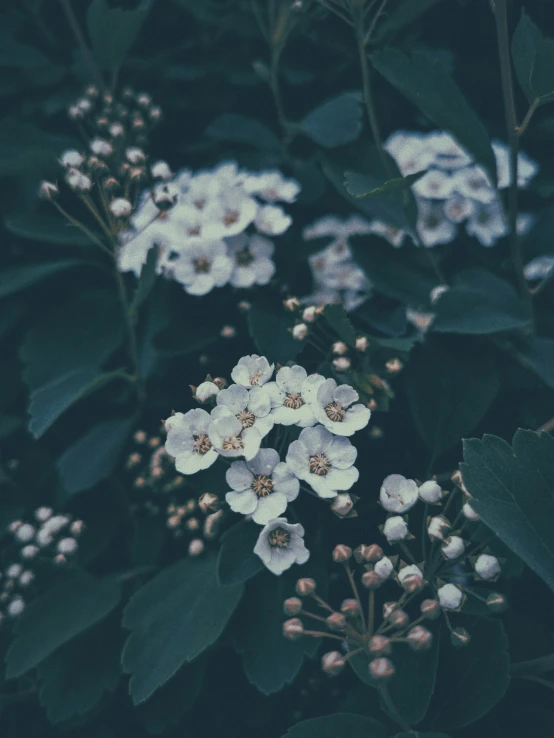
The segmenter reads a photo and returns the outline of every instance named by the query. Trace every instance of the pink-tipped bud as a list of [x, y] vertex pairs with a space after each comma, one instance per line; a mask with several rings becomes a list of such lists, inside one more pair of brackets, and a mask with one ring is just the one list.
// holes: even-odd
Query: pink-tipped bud
[[304, 632], [304, 627], [302, 621], [298, 618], [293, 618], [284, 622], [283, 627], [283, 635], [289, 640], [294, 641], [299, 639], [303, 636]]
[[285, 614], [291, 616], [296, 616], [301, 612], [303, 603], [301, 599], [296, 597], [291, 597], [284, 601], [283, 609]]
[[329, 676], [336, 676], [344, 669], [346, 662], [345, 658], [337, 651], [329, 652], [323, 655], [321, 661], [321, 665], [323, 672]]
[[331, 509], [337, 516], [341, 517], [345, 517], [349, 515], [353, 509], [354, 505], [354, 501], [351, 496], [347, 493], [339, 493], [333, 500], [331, 505]]
[[290, 312], [295, 312], [300, 306], [300, 302], [297, 297], [292, 297], [285, 300], [284, 300], [283, 304], [286, 310]]
[[332, 555], [333, 561], [336, 563], [346, 563], [352, 556], [352, 549], [344, 544], [338, 544], [334, 549]]
[[398, 602], [386, 602], [383, 606], [383, 618], [398, 628], [403, 627], [409, 623], [409, 617], [406, 612], [399, 607]]
[[197, 557], [201, 555], [205, 550], [205, 546], [204, 542], [200, 539], [194, 539], [189, 543], [188, 552], [189, 556], [193, 557]]
[[391, 641], [388, 637], [381, 635], [376, 634], [372, 637], [369, 642], [367, 647], [369, 652], [372, 656], [381, 656], [388, 655], [391, 651]]
[[373, 660], [369, 666], [369, 673], [372, 678], [377, 681], [384, 681], [388, 680], [394, 675], [395, 671], [394, 665], [392, 663], [387, 657], [381, 657]]
[[403, 370], [403, 364], [397, 357], [386, 362], [385, 366], [389, 374], [396, 374]]
[[57, 184], [50, 182], [46, 181], [42, 181], [39, 188], [39, 197], [44, 200], [51, 200], [56, 199], [59, 195], [59, 189]]
[[310, 323], [315, 321], [317, 317], [316, 308], [315, 306], [309, 306], [304, 309], [302, 314], [302, 318], [305, 322]]
[[292, 335], [295, 340], [304, 340], [308, 333], [308, 326], [304, 323], [299, 323], [293, 327], [292, 331]]
[[426, 599], [421, 602], [420, 608], [421, 614], [425, 617], [429, 619], [435, 619], [439, 617], [441, 613], [441, 609], [440, 604], [437, 600], [431, 599]]
[[508, 606], [507, 600], [505, 596], [499, 593], [494, 592], [488, 595], [486, 602], [487, 606], [492, 612], [497, 613], [503, 612]]
[[341, 341], [336, 341], [332, 346], [332, 350], [333, 354], [340, 356], [342, 356], [348, 352], [348, 347], [345, 343]]
[[351, 362], [349, 358], [344, 356], [342, 356], [333, 360], [333, 365], [336, 370], [340, 372], [348, 371], [351, 367]]
[[300, 596], [308, 596], [313, 594], [316, 590], [316, 583], [314, 579], [310, 578], [302, 578], [297, 581], [296, 586], [296, 593]]
[[462, 508], [462, 513], [467, 520], [471, 522], [476, 522], [480, 520], [480, 516], [471, 505], [470, 503], [465, 503]]
[[355, 617], [359, 615], [361, 611], [360, 603], [355, 599], [351, 598], [346, 598], [342, 603], [340, 609], [342, 613], [348, 617]]
[[453, 473], [451, 477], [451, 481], [456, 485], [467, 495], [469, 495], [468, 491], [464, 484], [461, 471], [458, 469]]
[[383, 550], [378, 544], [365, 545], [367, 544], [362, 544], [354, 550], [354, 555], [358, 563], [376, 563], [382, 559], [384, 554]]
[[367, 350], [369, 343], [367, 337], [363, 336], [359, 336], [361, 337], [356, 338], [355, 346], [358, 351], [363, 353]]
[[459, 627], [451, 630], [451, 642], [453, 646], [460, 647], [467, 646], [471, 639], [469, 632], [465, 628]]
[[428, 650], [432, 644], [433, 636], [431, 632], [422, 626], [415, 626], [408, 632], [407, 637], [408, 643], [412, 650], [417, 651]]
[[198, 505], [201, 511], [205, 514], [209, 512], [214, 512], [218, 510], [220, 506], [220, 501], [216, 494], [211, 493], [207, 492], [202, 494], [198, 500]]
[[326, 618], [327, 625], [331, 631], [341, 632], [346, 628], [347, 622], [345, 615], [341, 613], [335, 612]]
[[224, 378], [220, 377], [216, 377], [213, 381], [214, 384], [221, 390], [225, 389], [227, 386], [227, 382]]
[[364, 587], [369, 590], [375, 590], [379, 588], [383, 583], [383, 579], [374, 571], [366, 571], [362, 576], [361, 580]]

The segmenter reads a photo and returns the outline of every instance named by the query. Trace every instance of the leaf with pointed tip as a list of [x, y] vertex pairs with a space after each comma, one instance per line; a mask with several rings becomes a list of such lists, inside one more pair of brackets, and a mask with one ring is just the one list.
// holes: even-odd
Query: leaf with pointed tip
[[345, 172], [345, 186], [347, 190], [352, 196], [357, 198], [374, 197], [393, 192], [403, 192], [420, 179], [427, 173], [427, 169], [406, 176], [386, 180], [381, 185], [375, 186], [374, 180], [370, 180], [366, 175], [349, 171]]
[[324, 148], [335, 148], [346, 144], [358, 138], [362, 128], [362, 108], [359, 94], [345, 92], [315, 108], [298, 124], [299, 130], [305, 135]]
[[56, 261], [52, 261], [30, 264], [8, 268], [0, 272], [0, 298], [8, 296], [27, 288], [63, 271], [80, 266], [91, 266], [88, 263], [77, 259], [61, 259]]
[[512, 57], [518, 80], [530, 104], [536, 99], [541, 99], [545, 102], [554, 98], [554, 41], [543, 37], [541, 32], [523, 9], [520, 20], [514, 34], [512, 42]]
[[389, 735], [389, 731], [383, 724], [372, 718], [361, 715], [347, 713], [337, 713], [302, 721], [291, 727], [282, 738], [385, 738]]
[[356, 338], [356, 332], [344, 308], [341, 304], [333, 304], [325, 306], [324, 315], [332, 329], [335, 331], [339, 338], [351, 348], [355, 348]]
[[252, 552], [258, 539], [261, 529], [252, 522], [244, 520], [229, 528], [222, 537], [218, 555], [217, 570], [218, 580], [221, 585], [233, 585], [246, 581], [254, 576], [264, 568], [261, 559]]

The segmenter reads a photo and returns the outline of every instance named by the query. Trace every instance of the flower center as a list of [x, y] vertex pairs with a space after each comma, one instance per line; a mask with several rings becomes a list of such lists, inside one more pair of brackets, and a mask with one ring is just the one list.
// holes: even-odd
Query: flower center
[[323, 454], [318, 454], [310, 457], [309, 467], [311, 472], [319, 476], [325, 476], [329, 471], [331, 467], [331, 464], [327, 457]]
[[264, 497], [268, 495], [272, 492], [273, 488], [273, 484], [272, 480], [268, 477], [264, 475], [259, 475], [254, 478], [251, 487], [252, 489], [258, 497]]
[[335, 402], [331, 403], [325, 407], [325, 411], [330, 420], [336, 422], [342, 422], [344, 418], [346, 413], [342, 406], [339, 403]]
[[431, 230], [437, 228], [440, 224], [440, 218], [435, 215], [429, 215], [425, 220], [425, 226], [426, 228]]
[[480, 225], [486, 225], [489, 223], [490, 219], [489, 214], [484, 211], [478, 215], [478, 216], [477, 220]]
[[259, 385], [259, 382], [264, 372], [260, 371], [255, 371], [250, 377], [250, 385], [255, 386]]
[[205, 199], [200, 199], [202, 198], [199, 199], [194, 201], [194, 204], [197, 209], [201, 210], [205, 207], [206, 201]]
[[200, 235], [201, 231], [200, 226], [190, 226], [188, 229], [188, 235], [191, 236], [195, 236]]
[[239, 218], [239, 214], [238, 211], [226, 211], [225, 216], [224, 214], [223, 222], [225, 226], [230, 226], [238, 222]]
[[282, 527], [278, 527], [269, 533], [268, 538], [269, 545], [273, 548], [284, 548], [288, 546], [290, 542], [290, 533]]
[[199, 257], [194, 260], [194, 269], [197, 274], [208, 273], [210, 269], [211, 264], [209, 259], [205, 257]]
[[294, 409], [298, 409], [305, 404], [303, 399], [300, 393], [289, 393], [285, 398], [283, 403], [286, 407]]
[[212, 447], [212, 445], [207, 435], [205, 434], [200, 434], [195, 438], [193, 447], [196, 454], [202, 455], [206, 454]]
[[231, 437], [227, 438], [223, 441], [222, 446], [223, 450], [227, 451], [234, 450], [239, 450], [243, 448], [243, 442], [241, 438], [237, 438], [235, 435]]
[[246, 246], [245, 248], [240, 250], [236, 252], [235, 257], [236, 262], [238, 266], [249, 266], [254, 260], [253, 256]]
[[255, 422], [255, 416], [251, 411], [244, 410], [236, 415], [237, 418], [240, 422], [243, 428], [249, 428], [253, 426]]

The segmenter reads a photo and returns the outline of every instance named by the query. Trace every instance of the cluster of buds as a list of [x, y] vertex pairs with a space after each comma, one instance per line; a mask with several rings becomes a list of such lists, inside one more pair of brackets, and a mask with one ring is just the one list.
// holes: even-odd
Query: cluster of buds
[[284, 308], [295, 315], [295, 324], [290, 330], [294, 339], [299, 341], [303, 341], [314, 334], [318, 318], [324, 313], [324, 306], [317, 306], [311, 305], [303, 308], [299, 299], [295, 297], [291, 297], [283, 301]]
[[[427, 623], [443, 615], [454, 646], [465, 646], [472, 638], [465, 628], [453, 626], [452, 619], [462, 608], [467, 597], [475, 597], [492, 613], [501, 612], [507, 605], [504, 595], [489, 590], [482, 592], [471, 585], [478, 582], [491, 583], [501, 574], [501, 562], [480, 541], [473, 541], [479, 524], [464, 488], [456, 486], [447, 494], [433, 479], [420, 485], [399, 475], [391, 475], [385, 479], [381, 491], [381, 504], [390, 513], [381, 529], [389, 544], [396, 546], [399, 553], [386, 554], [378, 543], [361, 544], [355, 550], [344, 544], [337, 545], [332, 553], [333, 561], [343, 567], [352, 593], [335, 609], [320, 596], [314, 579], [299, 579], [296, 586], [296, 596], [285, 600], [284, 611], [289, 618], [283, 625], [284, 636], [294, 641], [303, 636], [325, 637], [339, 642], [336, 650], [324, 654], [321, 663], [323, 671], [330, 676], [338, 675], [352, 657], [367, 658], [370, 677], [379, 683], [394, 676], [393, 648], [400, 643], [416, 651], [428, 649], [434, 637]], [[409, 533], [407, 516], [402, 515], [419, 501], [428, 506], [441, 507], [441, 514], [425, 517], [425, 539], [419, 552], [413, 551], [414, 536]], [[361, 593], [364, 589], [369, 591], [368, 609], [363, 608]], [[445, 513], [456, 506], [457, 514], [450, 520]], [[306, 629], [306, 621], [317, 622], [317, 629]]]
[[[102, 238], [106, 234], [111, 242], [128, 227], [129, 219], [136, 208], [139, 196], [146, 186], [151, 185], [151, 195], [158, 217], [175, 204], [176, 196], [167, 182], [173, 175], [165, 161], [150, 163], [145, 149], [150, 131], [161, 119], [161, 109], [153, 103], [148, 93], [136, 93], [126, 86], [118, 96], [111, 93], [102, 93], [94, 86], [90, 86], [79, 100], [69, 107], [68, 115], [76, 124], [83, 140], [83, 148], [65, 150], [60, 158], [66, 185], [82, 202], [92, 217], [95, 226], [100, 226]], [[85, 231], [86, 227], [68, 214], [58, 203], [59, 186], [52, 182], [42, 182], [39, 192], [42, 198], [51, 201], [65, 217]]]
[[190, 556], [198, 556], [203, 553], [208, 543], [217, 540], [224, 512], [219, 509], [219, 501], [217, 497], [208, 493], [196, 500], [194, 489], [187, 484], [184, 476], [176, 472], [173, 458], [166, 452], [161, 435], [149, 435], [145, 430], [137, 430], [133, 437], [133, 446], [126, 458], [125, 469], [130, 478], [130, 482], [133, 489], [132, 513], [136, 516], [164, 517], [167, 529], [174, 538], [185, 542]]
[[201, 404], [208, 404], [213, 405], [219, 392], [227, 387], [227, 382], [224, 378], [218, 377], [214, 379], [208, 374], [203, 382], [199, 386], [190, 385], [193, 398]]

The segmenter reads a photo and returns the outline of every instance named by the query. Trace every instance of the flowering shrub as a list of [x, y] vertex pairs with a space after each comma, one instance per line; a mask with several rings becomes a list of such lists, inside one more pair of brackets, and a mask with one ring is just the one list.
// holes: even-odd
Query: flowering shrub
[[553, 18], [547, 3], [531, 0], [524, 11], [508, 0], [474, 3], [439, 0], [103, 0], [39, 2], [4, 9], [0, 69], [7, 114], [0, 124], [3, 248], [0, 254], [0, 375], [0, 735], [18, 738], [146, 736], [309, 738], [513, 738], [554, 735], [552, 617], [554, 605], [554, 371], [552, 197]]

